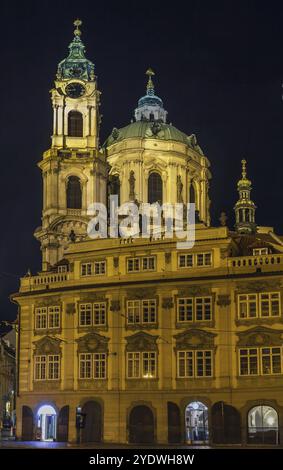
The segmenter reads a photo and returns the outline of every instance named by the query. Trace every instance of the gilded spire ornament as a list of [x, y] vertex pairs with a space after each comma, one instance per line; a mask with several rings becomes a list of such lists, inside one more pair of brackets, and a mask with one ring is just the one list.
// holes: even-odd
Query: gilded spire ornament
[[152, 79], [152, 78], [155, 74], [153, 70], [150, 67], [146, 72], [147, 77], [148, 75], [147, 91], [147, 95], [154, 95], [154, 85]]
[[80, 19], [76, 19], [73, 24], [74, 24], [75, 28], [74, 33], [75, 36], [81, 36], [81, 30], [78, 28], [82, 25], [82, 21]]

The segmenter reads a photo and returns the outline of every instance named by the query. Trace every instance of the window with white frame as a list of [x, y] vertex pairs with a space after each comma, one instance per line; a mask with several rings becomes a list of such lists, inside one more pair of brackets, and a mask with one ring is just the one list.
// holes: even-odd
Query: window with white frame
[[36, 355], [34, 359], [34, 376], [35, 380], [58, 380], [60, 377], [60, 355]]
[[212, 318], [212, 297], [208, 296], [204, 297], [177, 298], [177, 323], [187, 322], [202, 321], [210, 321]]
[[38, 329], [46, 329], [47, 327], [47, 307], [40, 307], [35, 309], [35, 328]]
[[194, 378], [203, 377], [211, 377], [213, 373], [212, 363], [212, 359], [213, 355], [211, 350], [188, 350], [184, 351], [177, 351], [177, 374], [178, 378], [189, 378], [196, 377]]
[[106, 261], [104, 260], [102, 261], [98, 261], [94, 262], [94, 274], [97, 275], [102, 275], [106, 273]]
[[276, 317], [281, 315], [281, 309], [280, 292], [269, 292], [265, 293], [247, 294], [242, 294], [238, 295], [238, 319], [249, 319], [261, 317], [263, 318], [270, 317]]
[[156, 378], [157, 374], [157, 356], [156, 352], [149, 351], [151, 352], [127, 352], [127, 378], [143, 378], [145, 379]]
[[60, 326], [60, 306], [52, 306], [48, 307], [48, 328], [52, 329], [53, 328], [59, 328]]
[[59, 273], [66, 273], [67, 271], [67, 266], [65, 265], [60, 265], [62, 266], [58, 266], [57, 271]]
[[255, 256], [268, 255], [268, 248], [266, 247], [262, 248], [257, 248], [253, 249], [253, 255]]
[[212, 264], [212, 253], [210, 252], [203, 252], [205, 253], [200, 253], [180, 254], [178, 257], [178, 267], [181, 268], [205, 267], [213, 265]]
[[49, 329], [60, 328], [60, 324], [61, 308], [60, 306], [50, 306], [48, 307], [41, 307], [35, 308], [35, 328], [36, 330], [45, 329]]
[[282, 347], [278, 347], [248, 348], [241, 348], [239, 351], [239, 373], [241, 376], [258, 375], [271, 375], [282, 374]]
[[127, 261], [127, 272], [154, 271], [156, 268], [156, 257], [154, 256], [145, 256], [143, 257], [136, 257], [128, 258]]
[[93, 303], [81, 303], [79, 306], [79, 326], [83, 327], [86, 326], [101, 326], [106, 325], [107, 320], [106, 315], [106, 302], [95, 302]]
[[81, 263], [81, 276], [91, 276], [102, 275], [106, 274], [106, 261], [104, 260], [97, 260], [99, 261], [91, 262]]
[[145, 324], [156, 323], [157, 319], [157, 304], [156, 299], [146, 299], [142, 300], [127, 300], [127, 324]]
[[81, 263], [81, 276], [91, 276], [93, 272], [93, 264], [90, 262], [86, 262], [88, 263]]
[[80, 353], [79, 356], [79, 379], [106, 379], [107, 375], [107, 353]]

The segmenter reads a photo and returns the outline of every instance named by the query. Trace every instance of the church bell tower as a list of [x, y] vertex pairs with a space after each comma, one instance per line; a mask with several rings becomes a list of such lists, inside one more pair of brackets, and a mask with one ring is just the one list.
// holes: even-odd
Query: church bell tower
[[106, 203], [106, 190], [107, 168], [104, 155], [99, 149], [99, 134], [100, 118], [99, 114], [100, 94], [97, 88], [97, 81], [94, 70], [94, 64], [85, 57], [85, 47], [81, 39], [81, 20], [75, 20], [74, 40], [69, 44], [69, 56], [59, 63], [54, 87], [51, 91], [51, 96], [53, 111], [53, 130], [51, 148], [44, 152], [43, 157], [39, 164], [43, 179], [43, 203], [42, 226], [36, 229], [35, 236], [41, 243], [43, 270], [47, 269], [64, 257], [64, 250], [70, 242], [85, 240], [87, 236], [87, 225], [90, 218], [87, 214], [87, 210], [90, 204], [94, 202]]

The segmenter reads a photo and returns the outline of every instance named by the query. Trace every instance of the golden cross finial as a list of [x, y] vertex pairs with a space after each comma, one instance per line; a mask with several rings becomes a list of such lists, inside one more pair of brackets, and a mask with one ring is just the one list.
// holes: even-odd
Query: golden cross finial
[[73, 25], [77, 28], [74, 31], [74, 35], [76, 36], [80, 36], [81, 34], [81, 32], [79, 28], [82, 24], [82, 21], [80, 19], [76, 19], [73, 24], [75, 24]]
[[147, 90], [153, 88], [154, 88], [153, 82], [151, 77], [155, 75], [154, 71], [150, 68], [148, 68], [148, 71], [147, 69], [146, 74], [148, 77]]
[[242, 159], [241, 164], [242, 162], [242, 177], [245, 179], [247, 175], [246, 167], [246, 163], [247, 163], [245, 159]]

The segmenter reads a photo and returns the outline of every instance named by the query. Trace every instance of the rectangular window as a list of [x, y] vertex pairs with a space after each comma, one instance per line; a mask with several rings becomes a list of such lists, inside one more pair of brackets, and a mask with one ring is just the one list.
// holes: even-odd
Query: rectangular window
[[146, 300], [127, 300], [127, 324], [142, 324], [155, 323], [157, 320], [157, 307], [155, 299], [148, 299], [150, 300], [144, 299]]
[[48, 328], [59, 328], [60, 326], [60, 306], [50, 306], [52, 307], [48, 307]]
[[193, 320], [193, 298], [178, 298], [177, 309], [177, 321], [180, 322], [192, 322]]
[[157, 374], [157, 359], [156, 352], [128, 352], [127, 355], [127, 378], [142, 378], [146, 379], [151, 378], [155, 378]]
[[203, 266], [210, 266], [212, 263], [212, 258], [211, 253], [207, 252], [209, 253], [198, 253], [196, 256], [196, 264], [198, 267]]
[[156, 353], [154, 352], [143, 352], [142, 355], [143, 366], [141, 367], [143, 368], [142, 375], [143, 378], [155, 378], [156, 376]]
[[82, 263], [81, 266], [81, 276], [91, 276], [92, 274], [92, 272], [93, 264], [89, 262], [90, 263]]
[[154, 271], [156, 268], [156, 257], [154, 256], [148, 256], [146, 257], [139, 257], [131, 258], [127, 259], [127, 271], [129, 272], [150, 271]]
[[79, 325], [82, 326], [91, 326], [92, 324], [92, 304], [90, 303], [86, 303], [88, 304], [80, 304], [79, 307]]
[[196, 354], [196, 358], [195, 373], [196, 377], [208, 377], [212, 376], [212, 355], [211, 351], [196, 351], [195, 354]]
[[127, 302], [127, 323], [130, 324], [140, 323], [141, 318], [140, 317], [140, 301], [138, 300], [130, 300], [128, 301]]
[[256, 256], [267, 255], [268, 253], [268, 248], [266, 247], [264, 248], [253, 249], [253, 255]]
[[261, 359], [262, 373], [263, 375], [280, 374], [282, 373], [281, 358], [281, 348], [279, 347], [270, 347], [268, 348], [262, 348], [261, 351]]
[[127, 353], [127, 377], [130, 378], [139, 378], [140, 376], [140, 353], [138, 352], [131, 352]]
[[180, 378], [203, 377], [212, 377], [212, 350], [189, 350], [187, 351], [178, 351], [177, 356], [177, 376]]
[[212, 253], [210, 252], [206, 252], [204, 253], [203, 253], [180, 254], [178, 258], [178, 267], [181, 268], [196, 267], [200, 267], [211, 266], [212, 264]]
[[151, 270], [155, 270], [155, 257], [153, 256], [151, 257], [143, 257], [142, 260], [142, 270], [145, 271]]
[[58, 266], [58, 273], [66, 273], [67, 271], [67, 266], [65, 265], [61, 265], [63, 266]]
[[96, 261], [98, 262], [94, 262], [94, 274], [97, 275], [102, 275], [106, 273], [106, 261]]
[[155, 299], [152, 299], [148, 300], [143, 300], [142, 303], [142, 323], [155, 323], [156, 321], [156, 301]]
[[93, 324], [96, 325], [105, 325], [106, 323], [106, 303], [104, 302], [97, 302], [93, 304]]
[[240, 357], [240, 375], [258, 375], [259, 371], [259, 362], [258, 360], [259, 352], [257, 348], [248, 348], [246, 349], [240, 349], [239, 353]]
[[274, 293], [261, 293], [259, 294], [260, 316], [263, 317], [270, 317], [279, 316], [280, 314], [280, 294], [281, 293], [278, 292]]
[[191, 254], [187, 254], [183, 255], [179, 255], [179, 266], [180, 268], [185, 267], [193, 267], [193, 255]]
[[281, 309], [280, 292], [267, 292], [269, 293], [249, 294], [240, 294], [238, 297], [238, 315], [240, 319], [248, 319], [260, 317], [264, 318], [269, 317], [275, 317], [281, 315]]
[[35, 370], [34, 372], [35, 380], [45, 380], [46, 378], [46, 356], [35, 356]]
[[192, 377], [193, 377], [193, 351], [178, 351], [177, 361], [177, 373], [179, 378]]
[[106, 354], [104, 353], [94, 353], [93, 356], [93, 378], [96, 379], [105, 379], [106, 377]]
[[35, 311], [35, 329], [46, 329], [47, 327], [47, 307], [42, 307], [40, 308], [36, 308]]
[[127, 271], [130, 272], [136, 272], [140, 271], [140, 259], [138, 258], [131, 258], [127, 260]]
[[177, 305], [177, 322], [207, 321], [210, 321], [212, 318], [212, 297], [197, 297], [195, 298], [178, 298]]
[[212, 298], [210, 297], [197, 297], [195, 300], [195, 317], [196, 321], [207, 321], [211, 320], [212, 316]]
[[48, 379], [50, 380], [54, 380], [59, 379], [59, 371], [60, 359], [59, 355], [49, 355], [48, 358]]
[[92, 355], [89, 353], [84, 353], [79, 355], [79, 378], [82, 379], [88, 379], [92, 378]]
[[254, 318], [258, 316], [257, 298], [257, 294], [242, 294], [238, 296], [238, 306], [239, 318], [241, 319], [250, 318]]

